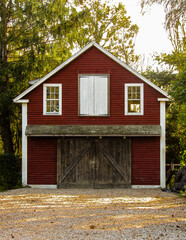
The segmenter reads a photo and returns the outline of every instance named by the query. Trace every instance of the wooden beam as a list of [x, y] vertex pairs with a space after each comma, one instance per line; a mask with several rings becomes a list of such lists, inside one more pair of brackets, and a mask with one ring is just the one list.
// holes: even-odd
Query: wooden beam
[[69, 136], [73, 137], [78, 136], [102, 136], [100, 137], [109, 136], [118, 136], [122, 137], [126, 136], [160, 136], [161, 134], [161, 127], [158, 125], [28, 125], [25, 131], [27, 136], [65, 136], [69, 137]]

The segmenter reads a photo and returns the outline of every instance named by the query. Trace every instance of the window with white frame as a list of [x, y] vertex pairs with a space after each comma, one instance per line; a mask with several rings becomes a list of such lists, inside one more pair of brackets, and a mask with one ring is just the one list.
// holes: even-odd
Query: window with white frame
[[60, 84], [44, 84], [43, 87], [43, 111], [44, 115], [61, 115], [62, 113], [62, 85]]
[[109, 114], [108, 107], [108, 92], [109, 76], [107, 75], [79, 75], [79, 115], [82, 116], [106, 116]]
[[125, 84], [125, 115], [143, 115], [143, 84]]

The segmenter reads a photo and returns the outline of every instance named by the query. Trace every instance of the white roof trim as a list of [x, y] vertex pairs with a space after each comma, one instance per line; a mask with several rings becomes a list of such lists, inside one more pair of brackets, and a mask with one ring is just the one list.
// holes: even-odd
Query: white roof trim
[[33, 80], [32, 80], [28, 82], [31, 86], [32, 85], [36, 83], [36, 82], [40, 80], [40, 78], [37, 79]]
[[20, 99], [22, 100], [17, 100], [16, 103], [29, 103], [29, 99]]
[[12, 101], [17, 102], [23, 97], [34, 89], [45, 81], [56, 73], [67, 65], [78, 57], [83, 53], [93, 46], [94, 46], [106, 55], [122, 66], [129, 71], [145, 82], [152, 87], [162, 94], [166, 97], [169, 98], [168, 94], [164, 91], [158, 87], [150, 81], [141, 75], [136, 71], [126, 64], [110, 53], [102, 47], [96, 43], [95, 42], [91, 42], [82, 49], [80, 50], [71, 57], [54, 69], [49, 73], [39, 80], [34, 84], [30, 87], [15, 98], [14, 99], [14, 100]]
[[169, 99], [167, 98], [158, 98], [158, 101], [163, 101], [161, 102], [169, 101]]

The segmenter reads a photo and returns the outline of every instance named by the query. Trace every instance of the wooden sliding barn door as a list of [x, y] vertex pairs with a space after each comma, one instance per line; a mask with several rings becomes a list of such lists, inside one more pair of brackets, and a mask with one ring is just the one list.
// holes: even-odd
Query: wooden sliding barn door
[[57, 177], [58, 187], [66, 187], [64, 188], [73, 187], [112, 188], [113, 187], [130, 187], [131, 183], [131, 142], [130, 138], [125, 139], [118, 137], [107, 137], [100, 139], [95, 137], [85, 138], [78, 137], [74, 138], [58, 139], [57, 156]]

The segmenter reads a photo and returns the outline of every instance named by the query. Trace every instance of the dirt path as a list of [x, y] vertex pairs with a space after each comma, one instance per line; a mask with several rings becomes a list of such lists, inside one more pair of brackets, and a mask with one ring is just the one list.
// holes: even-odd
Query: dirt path
[[186, 198], [178, 198], [175, 194], [162, 192], [160, 189], [148, 189], [143, 190], [135, 189], [95, 190], [80, 190], [76, 189], [66, 190], [44, 190], [25, 188], [0, 193], [0, 239], [57, 239], [114, 239], [181, 239], [186, 239]]

